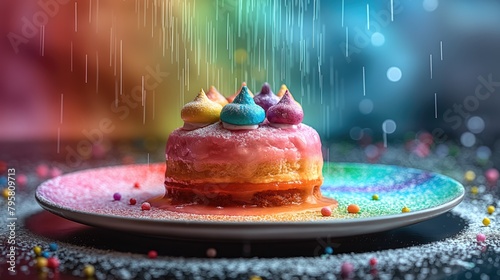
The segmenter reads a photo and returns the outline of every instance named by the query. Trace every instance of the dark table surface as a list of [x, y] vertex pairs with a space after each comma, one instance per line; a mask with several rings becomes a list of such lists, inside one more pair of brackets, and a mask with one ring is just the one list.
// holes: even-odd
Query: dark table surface
[[[0, 278], [31, 279], [70, 279], [84, 278], [84, 266], [93, 265], [96, 279], [197, 279], [218, 278], [241, 279], [325, 279], [348, 278], [377, 279], [500, 279], [500, 228], [498, 224], [498, 210], [491, 215], [486, 212], [487, 205], [499, 206], [500, 200], [498, 183], [491, 186], [486, 184], [484, 173], [487, 169], [497, 166], [495, 160], [500, 159], [494, 150], [487, 158], [479, 156], [476, 148], [461, 148], [449, 142], [441, 146], [432, 145], [430, 155], [423, 156], [402, 143], [390, 145], [376, 159], [367, 158], [364, 147], [347, 143], [330, 146], [331, 161], [372, 162], [415, 167], [445, 174], [463, 183], [466, 191], [464, 201], [452, 211], [420, 223], [379, 233], [337, 238], [322, 236], [313, 239], [253, 241], [176, 240], [151, 237], [87, 226], [70, 221], [43, 210], [35, 201], [34, 194], [37, 186], [47, 178], [37, 173], [37, 168], [44, 165], [64, 173], [103, 166], [164, 161], [163, 144], [161, 140], [116, 142], [103, 145], [91, 157], [82, 160], [78, 166], [68, 161], [64, 152], [56, 153], [56, 143], [2, 143], [0, 152], [0, 176], [5, 178], [8, 172], [2, 169], [15, 168], [17, 177], [27, 175], [27, 184], [18, 184], [16, 190], [15, 275], [7, 270], [10, 250], [9, 237], [7, 199], [2, 198], [0, 204], [1, 221]], [[61, 262], [57, 269], [36, 269], [33, 247], [38, 246], [47, 251], [50, 243], [56, 243], [59, 249], [50, 253]], [[347, 275], [341, 273], [341, 266], [346, 263], [352, 264], [353, 272]], [[470, 183], [464, 179], [464, 174], [469, 169], [477, 175]], [[159, 256], [154, 259], [147, 258], [150, 250], [156, 250]], [[477, 242], [476, 237], [481, 232], [487, 237], [485, 242]], [[207, 257], [208, 248], [216, 249], [216, 257]], [[488, 228], [482, 224], [484, 216], [492, 220]], [[369, 265], [372, 257], [378, 261], [375, 266]], [[334, 250], [328, 255], [328, 247]], [[5, 189], [5, 180], [0, 182]], [[59, 143], [63, 147], [68, 143]]]

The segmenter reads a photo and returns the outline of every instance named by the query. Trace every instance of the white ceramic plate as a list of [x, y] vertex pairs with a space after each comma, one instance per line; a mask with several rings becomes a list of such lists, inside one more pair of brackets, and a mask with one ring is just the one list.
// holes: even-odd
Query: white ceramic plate
[[[339, 205], [333, 212], [331, 217], [323, 217], [318, 210], [308, 212], [250, 216], [208, 215], [190, 214], [160, 209], [154, 207], [149, 211], [141, 211], [141, 203], [163, 195], [165, 163], [118, 166], [86, 170], [67, 174], [47, 181], [40, 185], [36, 192], [36, 199], [44, 209], [70, 220], [93, 226], [147, 235], [159, 236], [169, 238], [186, 238], [232, 240], [294, 239], [347, 236], [377, 232], [396, 228], [416, 223], [433, 217], [448, 211], [461, 202], [464, 194], [464, 188], [460, 183], [443, 175], [415, 169], [394, 166], [348, 163], [325, 163], [323, 174], [325, 178], [322, 190], [324, 196], [336, 199]], [[348, 204], [358, 204], [362, 210], [357, 214], [349, 214], [346, 210]], [[120, 193], [122, 198], [118, 201], [113, 200], [113, 193]], [[130, 197], [137, 200], [137, 205], [129, 205]], [[406, 206], [412, 211], [405, 213], [400, 210]], [[379, 200], [372, 199], [372, 194], [378, 194]], [[133, 187], [136, 182], [140, 187]]]

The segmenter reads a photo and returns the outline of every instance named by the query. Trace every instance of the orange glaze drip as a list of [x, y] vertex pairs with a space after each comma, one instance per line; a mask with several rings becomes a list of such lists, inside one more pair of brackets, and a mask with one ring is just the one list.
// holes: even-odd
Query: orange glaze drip
[[221, 207], [196, 204], [192, 204], [176, 205], [172, 204], [170, 198], [159, 198], [150, 202], [153, 207], [164, 210], [175, 212], [202, 215], [217, 215], [240, 216], [248, 216], [271, 215], [286, 213], [310, 212], [317, 211], [319, 216], [321, 215], [320, 210], [324, 207], [330, 207], [334, 209], [338, 207], [337, 201], [333, 199], [322, 197], [314, 203], [305, 202], [297, 205], [296, 204], [290, 205], [271, 207], [260, 207], [248, 205], [242, 206], [235, 206]]

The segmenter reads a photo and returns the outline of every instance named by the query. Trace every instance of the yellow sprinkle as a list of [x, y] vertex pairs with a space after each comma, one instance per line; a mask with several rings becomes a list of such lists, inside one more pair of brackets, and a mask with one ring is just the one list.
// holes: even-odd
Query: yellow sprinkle
[[489, 214], [493, 214], [495, 211], [495, 207], [493, 205], [489, 205], [487, 208], [488, 215]]
[[378, 194], [374, 194], [373, 196], [372, 194], [372, 200], [379, 200], [379, 198]]
[[83, 270], [84, 275], [89, 278], [89, 277], [93, 277], [95, 273], [95, 268], [91, 265], [85, 265], [84, 269]]
[[465, 172], [464, 179], [469, 182], [471, 182], [476, 178], [476, 174], [473, 171], [469, 170]]
[[489, 218], [484, 218], [482, 222], [484, 226], [489, 226], [491, 222]]
[[475, 195], [477, 194], [479, 190], [477, 186], [473, 186], [471, 189], [471, 193]]
[[254, 275], [252, 276], [250, 276], [249, 280], [262, 280], [262, 277]]
[[42, 251], [42, 248], [40, 246], [36, 246], [33, 248], [33, 252], [34, 252], [36, 256], [40, 256]]
[[9, 190], [6, 188], [5, 187], [2, 191], [2, 196], [7, 199], [9, 196]]
[[47, 267], [47, 263], [48, 263], [47, 259], [43, 257], [38, 257], [36, 260], [36, 267], [40, 269]]
[[411, 211], [410, 208], [409, 208], [406, 206], [405, 205], [402, 209], [403, 214], [404, 213], [407, 213]]

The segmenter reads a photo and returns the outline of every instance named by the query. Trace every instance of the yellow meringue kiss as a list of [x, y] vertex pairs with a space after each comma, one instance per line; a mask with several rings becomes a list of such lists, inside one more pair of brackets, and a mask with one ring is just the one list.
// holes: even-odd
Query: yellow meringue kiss
[[184, 129], [191, 130], [205, 126], [219, 121], [220, 117], [220, 113], [222, 109], [222, 105], [210, 100], [206, 95], [202, 88], [199, 93], [194, 100], [188, 103], [182, 108], [181, 113], [181, 117], [184, 122]]

